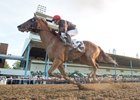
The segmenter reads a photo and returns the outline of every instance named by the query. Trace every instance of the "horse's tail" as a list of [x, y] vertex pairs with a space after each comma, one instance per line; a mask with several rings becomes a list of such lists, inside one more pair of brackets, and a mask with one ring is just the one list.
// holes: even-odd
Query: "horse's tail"
[[111, 57], [106, 53], [99, 47], [100, 51], [100, 53], [97, 60], [99, 62], [108, 63], [116, 65], [118, 65], [116, 61], [112, 59], [114, 58]]

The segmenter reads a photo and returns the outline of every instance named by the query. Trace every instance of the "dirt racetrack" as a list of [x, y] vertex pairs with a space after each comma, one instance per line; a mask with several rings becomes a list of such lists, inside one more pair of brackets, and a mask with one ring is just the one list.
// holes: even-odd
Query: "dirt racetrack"
[[78, 90], [78, 89], [75, 85], [69, 84], [56, 84], [38, 85], [0, 85], [0, 100], [140, 100], [140, 83], [97, 83], [95, 84], [86, 84], [83, 86], [87, 87], [87, 90]]

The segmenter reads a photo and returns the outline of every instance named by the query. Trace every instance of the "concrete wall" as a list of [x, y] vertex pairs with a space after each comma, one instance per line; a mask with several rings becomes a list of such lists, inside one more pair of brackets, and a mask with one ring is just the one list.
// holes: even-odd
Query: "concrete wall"
[[[13, 69], [8, 69], [0, 68], [0, 74], [5, 75], [13, 75], [24, 76], [25, 70], [21, 70]], [[28, 72], [27, 72], [29, 76], [30, 74], [29, 70]]]

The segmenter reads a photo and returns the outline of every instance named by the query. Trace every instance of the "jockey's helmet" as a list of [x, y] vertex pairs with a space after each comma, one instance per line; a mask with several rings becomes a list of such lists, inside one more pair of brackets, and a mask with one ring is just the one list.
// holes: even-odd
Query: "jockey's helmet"
[[55, 15], [52, 20], [54, 21], [55, 20], [60, 20], [62, 18], [58, 15]]

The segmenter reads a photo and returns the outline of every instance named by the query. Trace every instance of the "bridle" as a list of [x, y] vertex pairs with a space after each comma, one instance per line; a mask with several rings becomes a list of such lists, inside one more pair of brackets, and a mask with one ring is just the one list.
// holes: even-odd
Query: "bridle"
[[42, 29], [41, 27], [37, 27], [39, 26], [37, 25], [42, 23], [39, 21], [37, 23], [37, 18], [35, 17], [32, 19], [31, 20], [33, 24], [31, 25], [31, 29], [37, 31], [37, 32], [42, 31], [48, 31], [46, 32], [50, 31], [46, 29]]

